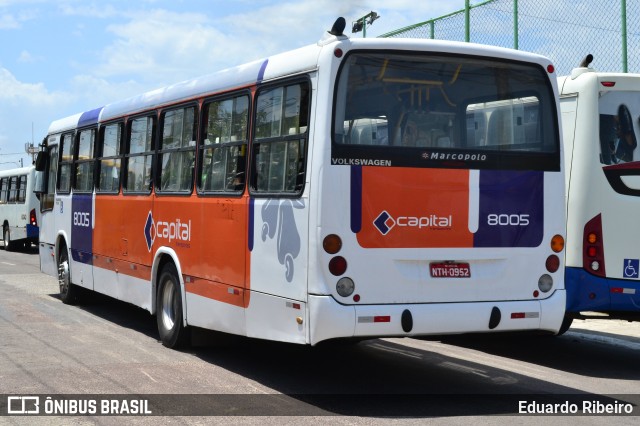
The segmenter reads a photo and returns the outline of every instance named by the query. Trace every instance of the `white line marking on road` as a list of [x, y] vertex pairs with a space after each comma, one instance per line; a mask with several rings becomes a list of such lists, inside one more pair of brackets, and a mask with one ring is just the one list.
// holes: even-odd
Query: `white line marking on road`
[[12, 263], [6, 262], [0, 262], [0, 263], [11, 266], [15, 266], [17, 265]]

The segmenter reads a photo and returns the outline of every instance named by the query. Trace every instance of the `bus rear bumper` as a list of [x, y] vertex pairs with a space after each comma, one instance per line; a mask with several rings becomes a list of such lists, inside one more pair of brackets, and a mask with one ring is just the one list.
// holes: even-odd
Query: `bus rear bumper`
[[469, 303], [446, 303], [383, 305], [341, 305], [329, 296], [309, 296], [310, 341], [312, 345], [324, 340], [339, 338], [409, 337], [427, 335], [539, 330], [557, 333], [563, 320], [566, 302], [566, 294], [564, 290], [557, 290], [547, 299], [528, 301], [481, 302]]

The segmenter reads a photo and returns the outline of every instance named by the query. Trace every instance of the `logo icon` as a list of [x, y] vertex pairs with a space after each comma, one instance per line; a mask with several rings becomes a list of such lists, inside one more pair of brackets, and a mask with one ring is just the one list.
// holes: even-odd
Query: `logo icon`
[[150, 210], [145, 224], [144, 231], [145, 238], [149, 252], [151, 251], [151, 248], [155, 239], [156, 235], [155, 229], [154, 222], [151, 211]]
[[9, 396], [7, 399], [7, 414], [40, 414], [40, 402], [38, 396]]
[[387, 211], [383, 211], [373, 222], [374, 225], [379, 231], [382, 235], [385, 235], [395, 226], [396, 222]]
[[640, 264], [640, 259], [624, 259], [624, 269], [623, 274], [624, 278], [639, 278]]

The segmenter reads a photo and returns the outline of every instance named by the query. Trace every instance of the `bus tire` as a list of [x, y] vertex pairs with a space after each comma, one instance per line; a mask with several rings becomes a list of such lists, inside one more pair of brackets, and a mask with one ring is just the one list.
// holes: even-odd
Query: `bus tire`
[[184, 325], [183, 320], [182, 301], [180, 285], [176, 268], [173, 263], [168, 263], [163, 268], [158, 282], [157, 303], [157, 325], [161, 341], [164, 346], [175, 349], [182, 347], [187, 343], [189, 331]]
[[559, 336], [564, 334], [569, 329], [572, 324], [573, 320], [574, 319], [568, 316], [565, 316], [562, 323], [557, 335]]
[[61, 249], [58, 259], [58, 269], [59, 297], [64, 304], [73, 305], [77, 304], [80, 300], [80, 295], [81, 289], [72, 283], [70, 277], [70, 266], [67, 249], [64, 245]]
[[10, 231], [8, 227], [9, 226], [5, 226], [3, 230], [3, 240], [5, 251], [14, 251], [15, 247], [15, 243], [11, 241]]

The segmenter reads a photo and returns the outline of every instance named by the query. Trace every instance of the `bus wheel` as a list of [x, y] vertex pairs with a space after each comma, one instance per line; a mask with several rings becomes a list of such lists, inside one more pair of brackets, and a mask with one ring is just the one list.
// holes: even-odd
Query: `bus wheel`
[[563, 335], [569, 329], [572, 324], [573, 320], [573, 318], [566, 316], [565, 316], [557, 335]]
[[3, 230], [3, 240], [5, 251], [13, 251], [15, 247], [15, 245], [11, 240], [9, 227], [5, 227]]
[[177, 348], [186, 345], [189, 331], [183, 324], [183, 318], [181, 294], [177, 271], [175, 267], [172, 263], [168, 263], [164, 267], [160, 276], [158, 287], [157, 300], [157, 322], [160, 338], [164, 346], [171, 348]]
[[63, 303], [71, 305], [74, 305], [78, 303], [80, 298], [79, 295], [81, 289], [70, 282], [70, 268], [68, 258], [67, 248], [62, 246], [58, 261], [58, 280], [60, 291], [60, 298]]

